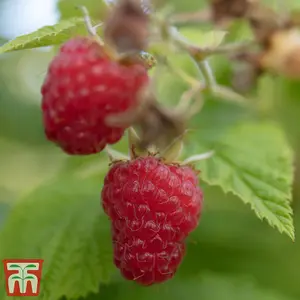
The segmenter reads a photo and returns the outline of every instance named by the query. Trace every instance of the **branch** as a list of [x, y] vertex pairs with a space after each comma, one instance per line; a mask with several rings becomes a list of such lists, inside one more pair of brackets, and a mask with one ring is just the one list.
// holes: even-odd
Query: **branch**
[[195, 12], [179, 13], [180, 14], [173, 15], [170, 21], [171, 24], [178, 25], [184, 24], [185, 25], [189, 23], [198, 23], [202, 24], [211, 21], [211, 11], [208, 9], [204, 9], [206, 10], [203, 10]]

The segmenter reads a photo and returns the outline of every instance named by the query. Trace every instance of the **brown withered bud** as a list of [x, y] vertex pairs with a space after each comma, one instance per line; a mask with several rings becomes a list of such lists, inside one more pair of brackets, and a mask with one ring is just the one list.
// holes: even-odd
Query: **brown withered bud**
[[149, 18], [148, 14], [144, 12], [143, 8], [141, 6], [141, 0], [119, 0], [114, 8], [113, 7], [109, 15], [104, 23], [104, 36], [105, 42], [115, 49], [119, 53], [132, 53], [141, 51], [146, 49], [147, 47], [149, 31], [148, 24], [149, 26]]
[[[284, 12], [277, 12], [259, 3], [255, 3], [248, 9], [247, 18], [248, 19], [256, 40], [261, 49], [254, 53], [240, 53], [238, 60], [240, 60], [248, 63], [248, 75], [254, 79], [264, 72], [268, 72], [285, 76], [292, 79], [300, 79], [300, 31], [295, 25], [297, 20], [296, 16], [289, 15]], [[241, 79], [247, 79], [239, 73], [238, 81], [236, 77], [235, 84], [241, 87], [245, 82], [241, 83]]]
[[214, 22], [216, 23], [220, 23], [231, 19], [241, 18], [245, 16], [247, 14], [248, 10], [254, 1], [255, 0], [211, 0], [212, 17]]
[[270, 8], [262, 5], [258, 3], [256, 3], [250, 6], [247, 16], [247, 20], [248, 19], [256, 40], [257, 42], [265, 48], [269, 46], [272, 35], [278, 31], [283, 29], [287, 29], [291, 27], [291, 23], [289, 19], [288, 19], [286, 15], [280, 15]]
[[252, 53], [248, 52], [240, 53], [231, 59], [247, 64], [247, 77], [245, 71], [243, 74], [239, 72], [235, 79], [235, 86], [242, 86], [247, 80], [253, 76], [257, 78], [259, 76], [264, 72], [269, 72], [275, 74], [280, 74], [287, 77], [287, 78], [299, 80], [300, 78], [300, 30], [297, 28], [290, 28], [286, 29], [279, 29], [275, 31], [269, 36], [267, 45], [258, 51]]
[[280, 30], [274, 33], [270, 38], [269, 43], [269, 47], [264, 50], [260, 55], [259, 62], [262, 68], [271, 72], [284, 75], [285, 76], [292, 79], [300, 79], [300, 32], [298, 28], [292, 28], [285, 30]]
[[137, 108], [131, 110], [123, 113], [111, 115], [106, 118], [107, 125], [111, 126], [120, 127], [134, 125], [140, 130], [140, 141], [137, 147], [141, 149], [146, 149], [148, 146], [153, 145], [159, 149], [166, 149], [177, 137], [182, 136], [186, 129], [184, 116], [171, 109], [161, 106], [157, 101], [155, 96], [147, 86], [141, 93], [142, 100]]

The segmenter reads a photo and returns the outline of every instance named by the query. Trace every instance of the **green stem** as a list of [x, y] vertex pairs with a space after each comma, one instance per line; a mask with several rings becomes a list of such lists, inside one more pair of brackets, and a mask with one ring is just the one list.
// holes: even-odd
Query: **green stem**
[[231, 55], [235, 53], [247, 50], [251, 47], [255, 46], [257, 44], [253, 41], [246, 41], [242, 42], [230, 43], [216, 47], [200, 47], [190, 43], [182, 36], [179, 33], [175, 27], [170, 27], [168, 33], [168, 34], [175, 44], [180, 48], [188, 52], [195, 57], [202, 57], [202, 59], [206, 58], [212, 55], [221, 54], [225, 54], [223, 55], [229, 54]]
[[102, 45], [103, 45], [103, 41], [102, 40], [97, 34], [97, 27], [101, 26], [103, 24], [98, 24], [97, 26], [93, 26], [92, 23], [89, 13], [86, 7], [82, 5], [77, 5], [79, 6], [76, 6], [82, 13], [85, 25], [86, 25], [86, 28], [89, 34], [93, 37]]
[[221, 98], [224, 100], [242, 105], [249, 104], [249, 102], [246, 98], [239, 94], [235, 92], [231, 89], [223, 86], [216, 85], [212, 91], [212, 93], [216, 96]]
[[205, 88], [204, 90], [225, 100], [236, 103], [244, 105], [249, 105], [249, 101], [241, 95], [235, 92], [231, 89], [218, 85], [215, 79], [213, 72], [207, 59], [209, 55], [217, 53], [231, 53], [232, 51], [236, 51], [240, 49], [246, 45], [245, 43], [241, 44], [236, 44], [226, 45], [222, 47], [218, 47], [214, 49], [208, 49], [197, 47], [188, 43], [179, 33], [174, 27], [169, 27], [169, 35], [172, 39], [175, 45], [184, 51], [188, 53], [194, 61], [204, 78], [205, 82]]
[[196, 61], [196, 63], [203, 76], [205, 81], [205, 85], [207, 90], [213, 90], [216, 85], [216, 81], [212, 70], [207, 60], [204, 60], [200, 61]]
[[239, 52], [247, 49], [250, 47], [254, 46], [256, 44], [252, 41], [247, 41], [249, 42], [242, 42], [232, 43], [216, 47], [217, 48], [207, 49], [203, 49], [203, 53], [206, 53], [206, 55], [225, 54], [232, 54], [235, 52]]
[[213, 72], [207, 59], [202, 60], [198, 60], [196, 59], [198, 58], [194, 57], [193, 58], [204, 78], [205, 82], [205, 90], [210, 93], [214, 95], [230, 102], [233, 102], [242, 105], [248, 104], [249, 102], [246, 98], [233, 91], [232, 89], [218, 85], [216, 82]]

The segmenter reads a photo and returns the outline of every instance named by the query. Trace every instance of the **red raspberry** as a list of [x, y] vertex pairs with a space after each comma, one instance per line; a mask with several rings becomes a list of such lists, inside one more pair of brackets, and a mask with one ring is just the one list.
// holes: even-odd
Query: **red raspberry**
[[182, 242], [165, 242], [158, 237], [148, 241], [140, 239], [132, 238], [119, 239], [114, 240], [114, 264], [120, 269], [121, 273], [126, 279], [135, 281], [142, 285], [148, 286], [151, 285], [164, 282], [174, 276], [179, 266], [183, 259], [185, 252], [185, 244]]
[[147, 72], [144, 66], [137, 64], [123, 65], [113, 60], [106, 54], [105, 49], [94, 40], [86, 37], [80, 37], [69, 40], [61, 47], [60, 51], [50, 64], [47, 76], [41, 91], [43, 96], [42, 105], [44, 125], [47, 138], [57, 144], [67, 153], [80, 155], [100, 152], [108, 144], [113, 144], [120, 140], [126, 128], [112, 128], [105, 125], [104, 120], [109, 114], [118, 113], [138, 105], [137, 92], [148, 80]]
[[114, 260], [116, 265], [121, 271], [125, 278], [135, 281], [144, 285], [148, 285], [164, 281], [172, 277], [182, 260], [184, 253], [184, 239], [198, 226], [202, 205], [203, 195], [198, 185], [197, 175], [191, 167], [171, 164], [167, 164], [156, 158], [150, 156], [146, 158], [141, 157], [131, 161], [115, 163], [106, 176], [102, 193], [102, 203], [105, 213], [111, 218], [114, 247]]

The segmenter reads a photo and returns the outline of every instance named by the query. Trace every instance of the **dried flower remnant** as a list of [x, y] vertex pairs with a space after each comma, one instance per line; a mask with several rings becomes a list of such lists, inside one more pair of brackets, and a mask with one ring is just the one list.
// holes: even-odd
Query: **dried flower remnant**
[[245, 51], [236, 55], [233, 59], [242, 62], [246, 62], [248, 65], [248, 75], [246, 81], [241, 82], [243, 71], [238, 71], [238, 75], [234, 79], [234, 85], [240, 90], [246, 89], [251, 86], [260, 75], [265, 72], [269, 72], [275, 74], [280, 74], [292, 79], [300, 79], [300, 31], [295, 24], [295, 16], [276, 12], [270, 8], [258, 3], [251, 5], [246, 16], [252, 30], [257, 47], [255, 51]]
[[112, 9], [108, 17], [104, 23], [104, 37], [106, 42], [116, 50], [119, 54], [137, 52], [142, 51], [146, 49], [148, 44], [149, 28], [148, 29], [149, 21], [149, 17], [142, 7], [140, 0], [120, 0]]
[[141, 132], [141, 137], [137, 148], [144, 149], [150, 146], [154, 146], [158, 149], [164, 149], [168, 147], [172, 141], [180, 136], [182, 136], [186, 130], [186, 126], [185, 125], [186, 121], [184, 113], [179, 113], [176, 111], [162, 106], [158, 103], [155, 95], [149, 88], [145, 88], [140, 93], [141, 100], [140, 101], [141, 105], [137, 108], [123, 113], [111, 115], [106, 119], [106, 123], [112, 126], [123, 126], [126, 124], [135, 124]]
[[286, 16], [280, 15], [270, 8], [260, 4], [252, 5], [248, 12], [247, 17], [256, 40], [262, 47], [267, 47], [270, 39], [273, 34], [279, 30], [286, 29], [291, 27], [291, 23]]
[[296, 28], [292, 28], [292, 29], [277, 31], [270, 37], [269, 46], [266, 50], [261, 53], [259, 61], [262, 68], [268, 70], [272, 72], [281, 74], [289, 78], [294, 79], [300, 79], [300, 31]]
[[255, 1], [253, 0], [211, 0], [212, 19], [216, 23], [222, 23], [229, 20], [239, 18], [245, 17], [250, 7]]
[[300, 31], [294, 24], [293, 20], [288, 15], [277, 13], [269, 8], [257, 4], [257, 6], [253, 7], [249, 15], [249, 21], [256, 39], [262, 49], [257, 55], [257, 61], [261, 69], [267, 71], [277, 74], [281, 74], [289, 78], [296, 79], [300, 79]]

